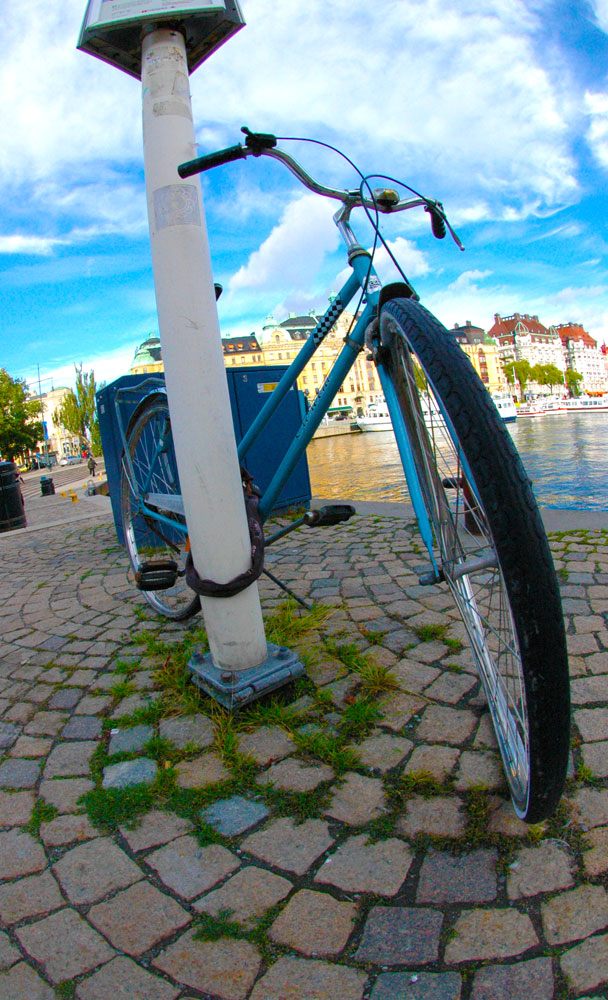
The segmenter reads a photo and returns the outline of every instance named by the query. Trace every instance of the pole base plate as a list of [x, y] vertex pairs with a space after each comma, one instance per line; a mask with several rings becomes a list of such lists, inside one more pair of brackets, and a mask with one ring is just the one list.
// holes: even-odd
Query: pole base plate
[[267, 643], [267, 659], [260, 665], [245, 670], [235, 671], [216, 668], [209, 653], [195, 652], [187, 664], [193, 682], [222, 705], [230, 709], [240, 707], [288, 683], [305, 672], [305, 668], [295, 652], [283, 646]]

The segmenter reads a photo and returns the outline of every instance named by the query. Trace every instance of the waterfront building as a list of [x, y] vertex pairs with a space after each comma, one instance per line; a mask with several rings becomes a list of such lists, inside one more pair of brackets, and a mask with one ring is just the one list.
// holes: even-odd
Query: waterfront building
[[241, 365], [251, 365], [264, 363], [263, 358], [262, 349], [254, 333], [245, 337], [222, 338], [222, 345], [225, 364], [231, 367]]
[[489, 337], [481, 327], [473, 326], [468, 319], [464, 325], [455, 324], [452, 330], [460, 345], [471, 361], [477, 373], [490, 392], [503, 392], [508, 391], [508, 384], [502, 366], [500, 350], [496, 340]]
[[488, 336], [497, 342], [502, 364], [523, 360], [527, 360], [533, 368], [536, 365], [553, 365], [564, 373], [566, 366], [561, 339], [554, 326], [547, 327], [539, 321], [538, 316], [516, 313], [510, 316], [502, 317], [496, 313], [494, 317], [494, 324], [488, 332]]
[[74, 435], [55, 420], [55, 413], [63, 402], [70, 391], [68, 387], [58, 387], [41, 394], [33, 394], [28, 398], [37, 402], [39, 419], [43, 421], [46, 428], [46, 441], [39, 442], [38, 449], [43, 454], [45, 450], [45, 443], [51, 456], [58, 459], [65, 455], [78, 454], [80, 450], [80, 440], [78, 435]]
[[157, 372], [162, 372], [164, 368], [163, 364], [160, 337], [151, 333], [148, 337], [136, 350], [133, 362], [130, 369], [130, 374], [143, 374]]
[[596, 342], [581, 325], [570, 322], [562, 324], [558, 324], [555, 328], [561, 340], [566, 367], [582, 375], [582, 381], [579, 385], [580, 390], [589, 394], [603, 394], [608, 392], [608, 375], [604, 361], [604, 357]]
[[[290, 364], [321, 317], [313, 312], [301, 315], [290, 314], [288, 318], [277, 324], [270, 316], [263, 329], [262, 347], [265, 364]], [[359, 415], [383, 392], [374, 363], [365, 351], [360, 351], [350, 372], [335, 398], [331, 413], [355, 413]], [[298, 380], [298, 386], [307, 396], [311, 402], [318, 392], [353, 322], [353, 316], [344, 311], [330, 332], [325, 338], [312, 359], [304, 369]]]
[[[279, 323], [271, 315], [266, 318], [260, 338], [254, 334], [221, 339], [226, 367], [244, 367], [256, 365], [276, 365], [287, 366], [293, 361], [303, 342], [316, 327], [320, 315], [311, 312], [304, 315], [291, 314]], [[331, 413], [362, 413], [382, 392], [375, 366], [362, 350], [336, 398]], [[312, 403], [334, 361], [353, 320], [353, 316], [344, 311], [298, 379], [298, 386]], [[159, 337], [152, 335], [137, 348], [130, 370], [131, 374], [164, 371]]]

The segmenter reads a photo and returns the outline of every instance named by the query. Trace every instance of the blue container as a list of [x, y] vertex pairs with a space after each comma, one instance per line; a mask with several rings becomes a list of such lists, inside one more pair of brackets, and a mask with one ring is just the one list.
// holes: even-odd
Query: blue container
[[[164, 388], [164, 373], [125, 375], [98, 391], [96, 400], [102, 446], [109, 492], [117, 536], [120, 543], [124, 543], [120, 496], [120, 483], [122, 444], [117, 416], [119, 409], [123, 426], [126, 430], [139, 401], [156, 388]], [[262, 491], [267, 487], [288, 446], [300, 425], [305, 406], [303, 393], [293, 388], [282, 402], [268, 426], [242, 462]], [[253, 419], [262, 407], [273, 385], [279, 381], [286, 368], [277, 366], [258, 366], [236, 371], [226, 370], [235, 436], [238, 445]], [[288, 480], [275, 505], [277, 509], [310, 504], [311, 491], [307, 460], [305, 454]], [[196, 449], [196, 440], [192, 441], [192, 448]]]

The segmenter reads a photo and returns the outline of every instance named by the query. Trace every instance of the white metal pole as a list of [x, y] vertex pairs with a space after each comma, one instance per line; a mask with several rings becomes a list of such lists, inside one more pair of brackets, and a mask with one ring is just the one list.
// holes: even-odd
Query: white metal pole
[[[181, 32], [161, 28], [144, 36], [142, 60], [144, 158], [153, 268], [161, 339], [174, 442], [194, 564], [199, 576], [224, 583], [250, 567], [251, 551], [227, 386], [199, 178], [179, 179], [177, 165], [196, 156], [185, 43]], [[268, 655], [257, 585], [252, 585], [231, 599], [202, 598], [202, 607], [213, 663], [217, 669], [236, 672], [262, 665]]]

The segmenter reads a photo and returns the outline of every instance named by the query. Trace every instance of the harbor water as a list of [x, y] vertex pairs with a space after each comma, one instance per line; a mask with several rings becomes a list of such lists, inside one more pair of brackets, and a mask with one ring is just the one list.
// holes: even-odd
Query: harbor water
[[[593, 413], [561, 413], [532, 418], [519, 418], [515, 423], [506, 425], [520, 454], [540, 506], [557, 509], [608, 510], [608, 412]], [[407, 491], [392, 430], [387, 432], [353, 433], [313, 440], [307, 451], [313, 495], [329, 499], [394, 501], [407, 498]]]

